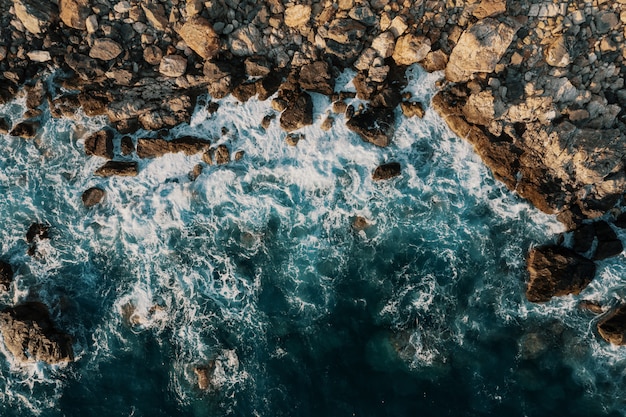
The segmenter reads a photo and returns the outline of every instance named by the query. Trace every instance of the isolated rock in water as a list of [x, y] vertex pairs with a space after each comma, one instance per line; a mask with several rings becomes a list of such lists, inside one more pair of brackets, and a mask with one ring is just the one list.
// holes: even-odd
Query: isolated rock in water
[[446, 77], [449, 81], [456, 82], [468, 81], [476, 73], [494, 71], [497, 64], [505, 53], [514, 37], [517, 29], [506, 24], [490, 18], [486, 18], [477, 22], [463, 32], [457, 44], [452, 51], [446, 70]]
[[165, 55], [161, 60], [159, 67], [159, 72], [163, 75], [169, 77], [179, 77], [185, 74], [187, 65], [187, 60], [185, 57], [178, 55]]
[[622, 305], [610, 313], [598, 322], [597, 327], [600, 336], [608, 342], [617, 345], [626, 345], [626, 305]]
[[209, 21], [199, 16], [195, 16], [190, 19], [180, 28], [178, 32], [181, 37], [190, 48], [204, 59], [209, 59], [217, 55], [220, 50], [220, 41], [219, 36], [214, 30]]
[[168, 153], [175, 153], [182, 152], [187, 155], [191, 155], [205, 151], [210, 147], [210, 141], [189, 136], [184, 136], [186, 137], [177, 138], [170, 141], [158, 138], [154, 139], [146, 138], [140, 138], [137, 142], [137, 155], [141, 158], [154, 158], [162, 156]]
[[226, 164], [231, 161], [230, 160], [230, 152], [227, 146], [223, 144], [221, 144], [216, 148], [215, 153], [215, 160], [218, 165], [225, 164]]
[[36, 35], [41, 35], [58, 19], [58, 11], [57, 7], [52, 1], [46, 0], [15, 0], [13, 2], [15, 14], [29, 32]]
[[0, 291], [8, 291], [13, 280], [13, 271], [11, 265], [3, 261], [0, 261]]
[[107, 129], [103, 129], [94, 133], [85, 139], [84, 146], [86, 155], [104, 157], [102, 158], [112, 159], [114, 155], [113, 142], [113, 133]]
[[50, 226], [42, 223], [33, 223], [29, 228], [26, 235], [26, 239], [28, 243], [32, 243], [36, 240], [43, 240], [49, 238], [49, 232]]
[[299, 129], [305, 126], [313, 124], [313, 104], [311, 96], [305, 92], [301, 92], [292, 100], [288, 103], [287, 107], [281, 115], [280, 120], [280, 124], [283, 129], [288, 132]]
[[361, 216], [355, 216], [353, 220], [352, 225], [353, 229], [358, 230], [364, 230], [370, 226], [370, 225], [366, 218], [365, 218]]
[[413, 102], [403, 101], [401, 104], [401, 110], [405, 117], [409, 118], [413, 117], [417, 117], [421, 118], [424, 116], [425, 112], [421, 103], [417, 102]]
[[346, 124], [349, 129], [360, 135], [363, 140], [372, 143], [377, 146], [384, 147], [388, 146], [392, 138], [395, 131], [395, 118], [393, 109], [387, 108], [369, 108], [350, 118]]
[[400, 163], [396, 162], [392, 162], [390, 163], [384, 164], [377, 167], [373, 173], [372, 179], [376, 181], [381, 180], [385, 180], [401, 175], [401, 167]]
[[97, 187], [93, 187], [86, 190], [82, 195], [82, 200], [85, 207], [88, 208], [92, 207], [100, 203], [104, 198], [106, 194], [105, 190]]
[[565, 247], [552, 245], [533, 248], [530, 252], [527, 259], [527, 266], [530, 276], [526, 292], [528, 300], [534, 302], [543, 302], [548, 301], [554, 296], [561, 296], [571, 294], [577, 295], [589, 284], [595, 275], [596, 267], [594, 262]]
[[86, 21], [91, 12], [89, 0], [59, 0], [59, 11], [60, 17], [64, 24], [70, 27], [81, 30], [86, 30]]
[[133, 161], [109, 161], [105, 164], [99, 168], [95, 171], [95, 175], [103, 177], [116, 176], [136, 176], [138, 173], [138, 166], [137, 162]]
[[10, 133], [11, 136], [16, 136], [21, 137], [27, 139], [34, 138], [36, 134], [39, 129], [40, 125], [37, 121], [23, 121], [14, 126]]
[[123, 50], [121, 46], [116, 42], [110, 39], [104, 38], [98, 38], [100, 39], [95, 39], [92, 47], [89, 53], [90, 58], [98, 59], [104, 61], [108, 61], [113, 59], [117, 57], [121, 54]]
[[49, 316], [48, 309], [44, 304], [37, 302], [29, 302], [3, 310], [0, 314], [0, 328], [6, 348], [17, 360], [23, 363], [42, 361], [51, 364], [73, 361], [73, 353], [71, 337], [55, 328], [53, 323]]
[[211, 378], [213, 374], [215, 367], [215, 361], [210, 361], [208, 365], [204, 366], [198, 366], [194, 367], [194, 374], [196, 375], [197, 379], [198, 388], [202, 390], [208, 390], [211, 385]]
[[399, 38], [396, 42], [392, 57], [396, 64], [401, 65], [410, 65], [421, 61], [426, 58], [431, 49], [431, 43], [429, 39], [425, 37], [419, 37], [412, 34], [408, 34]]

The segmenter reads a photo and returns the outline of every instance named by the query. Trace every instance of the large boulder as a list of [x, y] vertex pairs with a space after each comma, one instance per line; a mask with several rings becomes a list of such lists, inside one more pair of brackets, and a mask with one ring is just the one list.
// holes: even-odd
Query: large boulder
[[486, 18], [477, 22], [464, 31], [457, 44], [452, 51], [445, 73], [448, 80], [454, 82], [462, 82], [470, 80], [475, 73], [488, 73], [494, 71], [497, 64], [505, 53], [517, 32], [517, 28], [490, 18]]
[[138, 163], [135, 161], [109, 161], [95, 171], [95, 175], [103, 177], [118, 176], [136, 176], [138, 173]]
[[49, 315], [48, 309], [44, 304], [37, 302], [27, 302], [17, 306], [3, 310], [0, 314], [0, 332], [7, 350], [19, 361], [23, 363], [41, 361], [53, 364], [73, 361], [72, 339], [69, 335], [56, 329]]
[[220, 42], [218, 34], [214, 30], [209, 21], [202, 17], [198, 16], [194, 16], [185, 23], [178, 31], [178, 32], [181, 37], [190, 48], [204, 59], [209, 59], [217, 55], [220, 49]]
[[597, 327], [600, 336], [608, 342], [617, 345], [626, 345], [626, 305], [621, 305], [599, 321]]
[[58, 9], [54, 2], [46, 0], [14, 0], [13, 4], [15, 14], [29, 32], [35, 35], [41, 35], [58, 19]]
[[400, 163], [396, 162], [390, 162], [392, 163], [382, 164], [376, 168], [372, 175], [372, 179], [376, 181], [385, 180], [393, 178], [401, 174], [401, 167]]
[[283, 129], [288, 132], [296, 130], [313, 123], [313, 104], [311, 96], [305, 92], [299, 92], [287, 105], [287, 107], [281, 115], [280, 120], [280, 124]]
[[325, 61], [315, 61], [317, 62], [301, 66], [298, 81], [302, 89], [309, 91], [316, 92], [329, 96], [334, 92], [334, 79], [332, 75], [330, 66]]
[[162, 156], [169, 153], [175, 153], [182, 152], [187, 155], [191, 155], [208, 150], [210, 145], [210, 141], [189, 136], [179, 138], [169, 141], [158, 138], [140, 138], [137, 142], [137, 155], [141, 158], [154, 158]]
[[346, 124], [349, 129], [358, 134], [364, 141], [372, 143], [377, 146], [384, 147], [388, 146], [392, 138], [395, 131], [395, 117], [393, 108], [382, 108], [369, 108], [355, 115], [348, 120]]
[[59, 0], [59, 9], [60, 17], [64, 24], [72, 28], [82, 30], [86, 30], [86, 21], [91, 12], [89, 0]]
[[104, 157], [102, 158], [112, 159], [114, 155], [113, 140], [113, 132], [107, 129], [103, 129], [94, 133], [85, 139], [84, 146], [86, 155]]
[[577, 295], [589, 284], [595, 275], [596, 267], [594, 262], [565, 247], [552, 245], [533, 248], [530, 252], [527, 259], [527, 268], [530, 276], [526, 292], [528, 300], [534, 302], [545, 302], [556, 296], [562, 296], [570, 294]]
[[92, 187], [83, 192], [82, 196], [82, 200], [85, 207], [88, 208], [92, 207], [100, 203], [104, 199], [106, 195], [106, 191], [98, 187]]

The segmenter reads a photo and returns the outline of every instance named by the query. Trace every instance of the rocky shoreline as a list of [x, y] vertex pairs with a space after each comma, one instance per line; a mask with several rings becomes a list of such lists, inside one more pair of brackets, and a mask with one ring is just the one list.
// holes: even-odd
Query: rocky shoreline
[[[623, 75], [626, 0], [606, 1], [419, 0], [415, 1], [369, 0], [310, 1], [182, 0], [1, 0], [0, 5], [0, 104], [25, 94], [28, 110], [21, 120], [0, 119], [0, 132], [29, 139], [38, 136], [40, 117], [47, 106], [53, 117], [72, 117], [81, 109], [88, 116], [106, 115], [111, 126], [84, 139], [86, 154], [108, 160], [94, 175], [137, 175], [137, 158], [155, 158], [169, 152], [202, 153], [205, 165], [230, 163], [232, 151], [223, 145], [212, 147], [210, 138], [172, 137], [168, 129], [189, 120], [199, 97], [207, 92], [215, 100], [231, 94], [239, 101], [272, 99], [273, 112], [258, 122], [266, 128], [276, 121], [285, 130], [286, 143], [295, 147], [302, 136], [297, 130], [313, 123], [312, 91], [332, 98], [335, 115], [328, 115], [322, 126], [330, 130], [343, 114], [347, 127], [375, 147], [392, 144], [397, 107], [405, 117], [422, 117], [425, 106], [432, 105], [456, 134], [470, 142], [497, 179], [541, 210], [557, 216], [572, 233], [573, 248], [553, 247], [533, 249], [527, 259], [531, 277], [527, 293], [530, 301], [547, 301], [553, 296], [579, 293], [591, 280], [596, 269], [593, 261], [620, 254], [624, 248], [607, 220], [622, 228], [626, 223], [620, 209], [626, 184], [626, 117], [622, 109], [626, 102]], [[441, 89], [431, 103], [420, 103], [403, 93], [407, 66], [417, 63], [429, 71], [443, 71]], [[335, 78], [346, 69], [354, 70], [356, 93], [335, 92]], [[616, 321], [626, 335], [626, 322], [619, 313], [611, 313], [610, 330], [600, 330], [599, 334], [615, 344]], [[373, 180], [384, 180], [401, 174], [400, 164], [390, 163], [373, 170]], [[82, 197], [87, 208], [105, 199], [104, 189], [90, 189]], [[127, 135], [142, 128], [155, 134], [134, 141]], [[354, 97], [368, 104], [356, 108], [350, 103]], [[199, 164], [189, 176], [196, 179], [203, 166]], [[235, 161], [245, 157], [241, 151], [233, 153]], [[217, 103], [208, 103], [208, 110], [216, 110]]]

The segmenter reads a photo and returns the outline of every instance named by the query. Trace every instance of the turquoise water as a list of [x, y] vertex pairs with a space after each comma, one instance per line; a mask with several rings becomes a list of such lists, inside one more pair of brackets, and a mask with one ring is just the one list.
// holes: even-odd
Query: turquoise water
[[[625, 294], [621, 256], [600, 264], [598, 279], [578, 297], [566, 297], [538, 306], [524, 299], [524, 255], [530, 246], [556, 240], [562, 228], [553, 218], [539, 213], [495, 181], [466, 143], [453, 136], [430, 108], [423, 119], [399, 119], [393, 144], [384, 150], [365, 143], [345, 128], [339, 116], [331, 133], [319, 128], [331, 102], [315, 94], [316, 124], [303, 130], [307, 139], [289, 148], [276, 122], [265, 132], [259, 123], [270, 110], [269, 103], [222, 100], [217, 114], [208, 115], [205, 99], [199, 104], [190, 124], [175, 128], [172, 137], [193, 134], [246, 152], [242, 161], [207, 167], [194, 183], [187, 176], [201, 156], [172, 155], [141, 163], [138, 177], [103, 179], [91, 175], [104, 161], [84, 154], [82, 139], [105, 124], [105, 119], [57, 120], [44, 115], [44, 133], [33, 141], [0, 136], [0, 254], [14, 265], [16, 276], [12, 291], [0, 296], [3, 306], [36, 296], [50, 307], [59, 327], [73, 334], [76, 362], [64, 366], [18, 365], [4, 351], [0, 358], [0, 414], [6, 416], [463, 416], [626, 415], [625, 351], [602, 343], [593, 331], [594, 316], [575, 307], [580, 298], [616, 305]], [[428, 103], [437, 77], [413, 67], [408, 91]], [[51, 225], [51, 239], [40, 244], [34, 257], [27, 256], [26, 230], [34, 220]], [[399, 160], [404, 170], [400, 178], [374, 183], [370, 174], [379, 163]], [[105, 203], [92, 209], [83, 208], [80, 196], [85, 189], [97, 185], [108, 191]], [[193, 368], [215, 360], [212, 390], [200, 391]], [[23, 110], [23, 98], [0, 109], [16, 123]], [[355, 215], [366, 217], [371, 226], [361, 231], [350, 227]]]

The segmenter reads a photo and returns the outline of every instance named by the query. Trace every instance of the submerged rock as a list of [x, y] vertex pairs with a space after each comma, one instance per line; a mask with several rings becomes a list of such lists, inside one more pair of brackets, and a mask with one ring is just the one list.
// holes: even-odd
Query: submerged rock
[[17, 360], [23, 363], [42, 361], [51, 364], [74, 361], [71, 337], [65, 333], [56, 329], [49, 315], [48, 309], [44, 304], [37, 302], [27, 302], [17, 306], [3, 310], [0, 314], [0, 328], [6, 348]]
[[4, 291], [8, 291], [13, 280], [13, 270], [10, 264], [0, 260], [0, 290]]
[[58, 19], [58, 8], [54, 2], [46, 0], [14, 0], [13, 4], [15, 14], [29, 32], [35, 35], [41, 35]]
[[28, 243], [32, 243], [38, 240], [43, 240], [49, 238], [49, 234], [50, 226], [42, 223], [33, 223], [29, 228], [26, 234], [26, 239]]
[[527, 259], [527, 266], [530, 276], [526, 292], [528, 300], [534, 302], [548, 302], [552, 297], [572, 294], [577, 295], [589, 284], [595, 275], [596, 267], [594, 262], [578, 254], [572, 250], [561, 246], [553, 245], [533, 248], [530, 252]]
[[82, 200], [85, 207], [88, 208], [92, 207], [100, 203], [104, 199], [106, 195], [106, 191], [98, 187], [93, 187], [86, 190], [82, 195]]
[[622, 305], [614, 310], [598, 322], [597, 327], [599, 333], [602, 338], [608, 342], [617, 345], [626, 345], [626, 305]]
[[210, 141], [185, 135], [184, 137], [174, 139], [170, 141], [158, 138], [140, 138], [137, 142], [137, 155], [141, 158], [154, 158], [162, 156], [169, 153], [175, 153], [182, 152], [187, 155], [191, 155], [205, 151], [210, 147]]
[[193, 370], [195, 375], [196, 375], [198, 388], [201, 390], [208, 390], [211, 386], [211, 378], [215, 369], [215, 361], [210, 361], [207, 365], [195, 366]]

